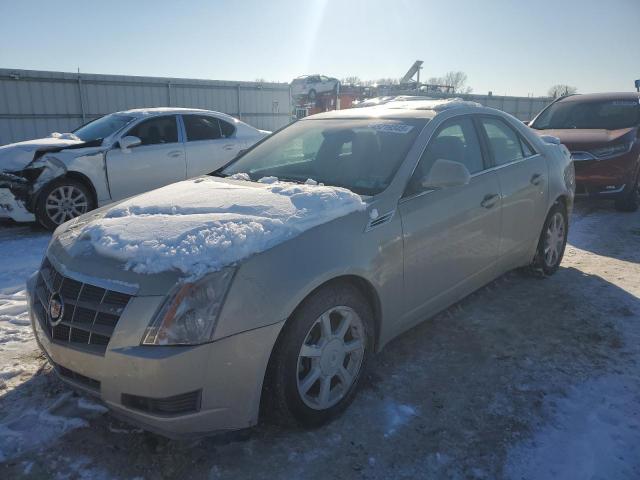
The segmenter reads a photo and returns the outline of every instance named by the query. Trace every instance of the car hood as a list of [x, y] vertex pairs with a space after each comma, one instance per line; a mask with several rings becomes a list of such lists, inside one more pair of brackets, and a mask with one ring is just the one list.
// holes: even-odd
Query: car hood
[[238, 262], [252, 255], [294, 238], [302, 232], [351, 213], [365, 209], [365, 204], [360, 196], [344, 188], [279, 182], [270, 177], [258, 182], [242, 180], [247, 177], [241, 174], [228, 179], [209, 177], [202, 177], [177, 183], [137, 196], [73, 221], [56, 232], [56, 239], [70, 257], [83, 258], [90, 264], [96, 256], [118, 264], [122, 270], [142, 275], [153, 275], [173, 272], [184, 278], [192, 280]]
[[569, 150], [586, 150], [597, 147], [602, 146], [615, 141], [632, 131], [634, 128], [630, 128], [614, 130], [596, 129], [562, 129], [534, 130], [539, 136], [548, 135], [559, 138], [562, 144], [566, 145]]
[[15, 172], [23, 169], [34, 159], [36, 152], [61, 149], [73, 145], [83, 144], [83, 141], [68, 138], [50, 137], [26, 141], [0, 146], [0, 171], [9, 172]]

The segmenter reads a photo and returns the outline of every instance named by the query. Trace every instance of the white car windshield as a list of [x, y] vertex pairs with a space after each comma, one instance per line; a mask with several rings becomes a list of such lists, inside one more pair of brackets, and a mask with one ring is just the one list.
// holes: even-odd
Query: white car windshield
[[89, 142], [101, 140], [113, 134], [132, 121], [134, 117], [120, 114], [109, 114], [88, 123], [80, 127], [72, 133], [85, 142]]
[[221, 172], [223, 177], [244, 172], [254, 181], [264, 177], [276, 177], [281, 180], [299, 182], [304, 182], [309, 179], [328, 185], [345, 187], [361, 195], [374, 195], [386, 189], [419, 133], [426, 123], [427, 119], [328, 119], [324, 120], [306, 120], [295, 123], [270, 137], [240, 157]]

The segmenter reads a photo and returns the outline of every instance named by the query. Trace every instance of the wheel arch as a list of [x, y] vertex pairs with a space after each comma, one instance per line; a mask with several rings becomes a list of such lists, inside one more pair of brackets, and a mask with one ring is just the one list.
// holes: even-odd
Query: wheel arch
[[297, 304], [285, 320], [284, 324], [280, 330], [271, 350], [260, 389], [260, 399], [258, 403], [259, 416], [265, 416], [269, 395], [265, 392], [270, 386], [269, 377], [273, 374], [274, 355], [277, 351], [280, 343], [288, 326], [295, 314], [305, 301], [317, 292], [324, 288], [335, 285], [344, 284], [352, 285], [361, 293], [372, 309], [374, 320], [374, 345], [373, 352], [378, 351], [381, 328], [382, 316], [381, 302], [377, 291], [372, 283], [364, 277], [354, 274], [343, 274], [324, 281], [309, 291]]
[[305, 295], [297, 304], [287, 318], [278, 338], [282, 335], [287, 325], [306, 299], [310, 297], [320, 290], [327, 287], [342, 283], [354, 286], [363, 296], [370, 306], [372, 310], [374, 318], [374, 352], [378, 349], [382, 318], [382, 311], [380, 298], [378, 293], [373, 284], [368, 280], [360, 275], [352, 274], [344, 274], [328, 279], [316, 286]]
[[82, 173], [77, 171], [69, 171], [60, 178], [69, 178], [78, 181], [88, 188], [92, 197], [94, 205], [98, 205], [97, 193], [95, 188], [92, 182], [89, 177]]
[[50, 180], [43, 185], [39, 188], [36, 195], [35, 194], [31, 200], [32, 209], [34, 208], [38, 201], [40, 196], [47, 185], [62, 180], [66, 178], [72, 179], [81, 183], [86, 187], [87, 187], [92, 197], [94, 205], [98, 206], [97, 192], [91, 180], [84, 174], [80, 172], [76, 171], [68, 171], [63, 174]]

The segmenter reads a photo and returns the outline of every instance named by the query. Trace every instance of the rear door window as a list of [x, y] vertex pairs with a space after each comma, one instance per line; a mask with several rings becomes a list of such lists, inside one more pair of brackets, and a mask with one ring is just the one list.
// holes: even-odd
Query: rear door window
[[187, 141], [215, 140], [223, 137], [222, 136], [219, 120], [216, 117], [197, 115], [184, 115], [183, 118], [185, 126]]
[[135, 136], [141, 139], [141, 145], [169, 144], [178, 142], [178, 138], [177, 123], [175, 115], [167, 116], [155, 117], [144, 121], [133, 127], [127, 134], [129, 136]]
[[502, 120], [495, 118], [482, 117], [480, 121], [488, 140], [489, 146], [496, 166], [502, 165], [523, 159], [524, 155], [522, 145], [518, 134]]
[[236, 128], [230, 123], [223, 120], [219, 120], [220, 127], [222, 136], [222, 138], [228, 138], [232, 136], [235, 132]]

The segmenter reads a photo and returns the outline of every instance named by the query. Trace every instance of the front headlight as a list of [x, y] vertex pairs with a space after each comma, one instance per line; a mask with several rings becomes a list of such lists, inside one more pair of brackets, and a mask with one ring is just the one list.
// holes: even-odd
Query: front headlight
[[595, 156], [599, 158], [604, 158], [622, 154], [627, 152], [631, 149], [633, 144], [631, 141], [627, 143], [623, 143], [597, 148], [590, 151]]
[[209, 275], [193, 283], [178, 284], [174, 289], [147, 328], [142, 340], [142, 345], [192, 345], [205, 343], [211, 340], [218, 315], [235, 272], [234, 268], [227, 268]]

